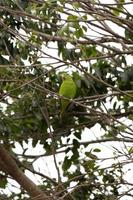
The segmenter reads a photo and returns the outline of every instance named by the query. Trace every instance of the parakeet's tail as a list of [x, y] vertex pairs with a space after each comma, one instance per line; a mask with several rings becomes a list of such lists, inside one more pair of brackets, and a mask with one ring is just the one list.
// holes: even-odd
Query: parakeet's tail
[[64, 111], [63, 113], [61, 110], [60, 114], [59, 118], [60, 116], [60, 124], [64, 123], [63, 122]]

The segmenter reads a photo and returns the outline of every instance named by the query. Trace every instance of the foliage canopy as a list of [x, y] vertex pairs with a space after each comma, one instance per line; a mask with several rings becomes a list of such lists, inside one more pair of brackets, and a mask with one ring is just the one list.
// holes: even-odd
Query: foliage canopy
[[[111, 200], [128, 198], [133, 197], [133, 182], [127, 179], [125, 170], [131, 169], [133, 149], [132, 145], [133, 139], [133, 126], [132, 122], [133, 116], [133, 56], [133, 17], [130, 9], [133, 5], [133, 2], [124, 0], [106, 2], [97, 0], [87, 1], [45, 0], [18, 1], [0, 0], [0, 141], [0, 181], [1, 195], [0, 199], [4, 198], [15, 199], [58, 199]], [[62, 123], [60, 123], [60, 110], [61, 110], [59, 90], [62, 81], [61, 74], [65, 72], [71, 75], [77, 87], [77, 91], [75, 99], [71, 101], [63, 117]], [[45, 159], [50, 156], [53, 161], [57, 177], [51, 177], [35, 168], [34, 162], [38, 162], [41, 157], [45, 163]], [[37, 184], [28, 179], [25, 175], [27, 171], [32, 173], [32, 177], [40, 179]], [[12, 185], [12, 179], [19, 183], [20, 187], [18, 191], [14, 191]], [[31, 147], [37, 149], [38, 155], [30, 152]], [[43, 154], [39, 154], [40, 148], [43, 148]], [[16, 146], [22, 150], [18, 152]]]

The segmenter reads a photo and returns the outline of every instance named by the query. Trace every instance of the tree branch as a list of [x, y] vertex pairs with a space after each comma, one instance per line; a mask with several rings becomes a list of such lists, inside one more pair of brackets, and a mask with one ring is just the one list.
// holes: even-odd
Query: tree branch
[[18, 167], [16, 163], [13, 159], [9, 154], [7, 150], [4, 148], [2, 144], [0, 144], [0, 170], [1, 170], [7, 173], [11, 176], [27, 191], [30, 196], [30, 197], [35, 198], [42, 200], [46, 200], [51, 199], [43, 192], [28, 178]]

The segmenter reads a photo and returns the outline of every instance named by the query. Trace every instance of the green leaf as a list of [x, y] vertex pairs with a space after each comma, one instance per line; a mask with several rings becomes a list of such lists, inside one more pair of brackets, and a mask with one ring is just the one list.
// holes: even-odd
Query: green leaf
[[64, 171], [68, 170], [70, 168], [71, 164], [71, 159], [70, 159], [66, 156], [64, 160], [63, 165], [62, 167]]
[[93, 149], [93, 152], [97, 152], [97, 153], [101, 152], [101, 149], [97, 148]]
[[83, 34], [83, 29], [82, 28], [78, 28], [75, 32], [76, 37], [79, 39], [81, 37], [83, 37], [84, 33]]
[[75, 22], [73, 21], [77, 22], [78, 18], [78, 17], [74, 15], [70, 15], [67, 17], [67, 21], [70, 22]]
[[4, 188], [2, 189], [6, 188], [6, 186], [8, 182], [6, 178], [2, 175], [0, 175], [0, 188]]
[[97, 160], [97, 156], [93, 154], [90, 152], [85, 152], [85, 155], [90, 158], [95, 160], [96, 158]]
[[132, 147], [130, 148], [129, 148], [128, 152], [130, 153], [128, 154], [133, 154], [133, 147]]

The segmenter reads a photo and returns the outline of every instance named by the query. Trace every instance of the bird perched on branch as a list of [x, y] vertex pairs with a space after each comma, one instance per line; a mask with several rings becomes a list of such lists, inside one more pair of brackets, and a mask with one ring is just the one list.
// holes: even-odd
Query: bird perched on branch
[[[63, 115], [69, 104], [71, 99], [75, 99], [74, 98], [76, 95], [76, 91], [77, 87], [71, 76], [72, 75], [66, 74], [68, 73], [63, 73], [62, 75], [63, 81], [60, 87], [59, 91], [59, 95], [63, 96], [61, 99], [61, 108], [60, 117], [61, 119]], [[68, 99], [62, 98], [64, 97], [68, 98]]]

